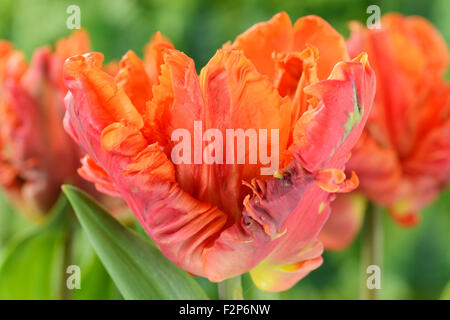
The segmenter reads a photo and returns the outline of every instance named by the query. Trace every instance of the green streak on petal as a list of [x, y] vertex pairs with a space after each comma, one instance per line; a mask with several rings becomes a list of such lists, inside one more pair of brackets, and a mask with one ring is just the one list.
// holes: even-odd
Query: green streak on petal
[[354, 111], [349, 114], [349, 118], [344, 126], [345, 130], [344, 138], [343, 136], [343, 141], [346, 139], [352, 130], [361, 120], [363, 116], [364, 112], [364, 110], [360, 102], [358, 97], [356, 88], [354, 82], [353, 84], [353, 99], [354, 103], [353, 110]]
[[273, 175], [275, 178], [282, 179], [283, 177], [282, 173], [281, 173], [277, 170]]
[[287, 228], [284, 229], [284, 230], [278, 233], [273, 237], [272, 236], [272, 240], [275, 240], [279, 238], [287, 233]]
[[360, 122], [362, 118], [364, 113], [364, 109], [360, 102], [354, 82], [353, 83], [353, 99], [354, 103], [353, 107], [353, 111], [349, 113], [349, 116], [347, 121], [344, 126], [345, 130], [344, 136], [343, 137], [339, 145], [334, 148], [333, 149], [330, 153], [330, 157], [332, 157], [337, 148], [344, 142], [355, 126], [357, 126], [359, 122]]

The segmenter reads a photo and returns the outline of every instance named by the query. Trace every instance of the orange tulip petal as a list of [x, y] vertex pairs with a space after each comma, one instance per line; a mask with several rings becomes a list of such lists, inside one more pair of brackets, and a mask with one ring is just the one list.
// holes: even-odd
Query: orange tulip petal
[[231, 46], [232, 49], [242, 50], [245, 57], [252, 61], [254, 65], [259, 72], [268, 76], [272, 81], [275, 77], [275, 62], [272, 58], [273, 54], [286, 52], [290, 49], [292, 41], [292, 26], [290, 18], [285, 12], [278, 13], [269, 21], [256, 24], [245, 32], [238, 36]]
[[[280, 97], [278, 92], [267, 78], [259, 74], [250, 61], [243, 56], [242, 52], [224, 49], [218, 51], [205, 68], [201, 71], [200, 78], [205, 101], [205, 110], [203, 116], [203, 122], [206, 128], [218, 128], [226, 138], [226, 129], [258, 130], [263, 129], [267, 130], [267, 149], [270, 153], [272, 146], [271, 137], [271, 130], [278, 130], [278, 158], [280, 159], [283, 152], [286, 147], [289, 131], [290, 116], [289, 101]], [[242, 180], [249, 181], [253, 178], [261, 176], [260, 169], [263, 165], [258, 158], [256, 164], [249, 164], [250, 146], [246, 144], [245, 155], [247, 165], [229, 164], [224, 171], [223, 166], [216, 164], [203, 166], [203, 174], [202, 181], [198, 183], [200, 191], [197, 195], [200, 199], [213, 203], [231, 214], [239, 216], [242, 209], [243, 196], [249, 191], [241, 185]], [[237, 145], [234, 145], [234, 154], [237, 155]], [[206, 190], [216, 190], [213, 194]], [[224, 145], [223, 155], [227, 152]], [[234, 199], [230, 199], [230, 195], [235, 195]], [[232, 188], [233, 192], [226, 188]], [[235, 192], [240, 188], [241, 192]]]
[[166, 50], [163, 58], [165, 63], [160, 67], [161, 73], [159, 80], [159, 84], [152, 87], [153, 95], [153, 99], [149, 101], [147, 106], [149, 114], [147, 122], [151, 129], [151, 132], [159, 143], [170, 150], [172, 144], [171, 139], [171, 134], [175, 129], [184, 128], [193, 133], [193, 122], [200, 119], [200, 115], [203, 105], [203, 101], [199, 81], [195, 68], [194, 61], [178, 50]]
[[103, 129], [101, 133], [101, 145], [103, 150], [107, 152], [114, 152], [119, 153], [125, 155], [134, 155], [138, 153], [143, 150], [147, 146], [148, 142], [142, 134], [142, 132], [137, 128], [135, 126], [117, 122], [114, 122]]
[[146, 104], [152, 97], [152, 84], [145, 70], [145, 67], [142, 61], [138, 58], [134, 52], [130, 50], [123, 57], [120, 62], [118, 74], [115, 77], [115, 81], [119, 87], [121, 87], [129, 98], [134, 106], [141, 115], [147, 115]]
[[161, 73], [160, 66], [164, 64], [164, 53], [168, 50], [174, 49], [173, 44], [158, 31], [153, 37], [149, 44], [145, 47], [144, 54], [144, 62], [152, 84], [158, 84], [159, 82], [158, 78]]
[[348, 158], [348, 154], [360, 136], [372, 104], [375, 85], [375, 77], [369, 65], [360, 61], [366, 62], [363, 55], [352, 62], [341, 62], [336, 66], [328, 80], [323, 80], [304, 89], [306, 93], [316, 98], [319, 102], [318, 106], [305, 112], [295, 125], [291, 150], [293, 154], [303, 167], [312, 172], [318, 169], [332, 159], [336, 164], [331, 167], [341, 168]]
[[[416, 69], [419, 65], [406, 65], [410, 61], [406, 54], [412, 52], [404, 52], [405, 46], [410, 46], [414, 50], [420, 51], [420, 55], [426, 65], [427, 73], [431, 74], [435, 73], [441, 76], [445, 73], [449, 57], [447, 46], [444, 39], [430, 22], [420, 16], [404, 17], [398, 14], [388, 14], [382, 17], [382, 26], [391, 34], [399, 61], [402, 65], [407, 70]], [[406, 60], [400, 61], [403, 57]]]
[[293, 28], [293, 44], [291, 49], [295, 51], [301, 51], [305, 49], [308, 44], [318, 49], [319, 55], [317, 66], [319, 79], [327, 79], [336, 64], [341, 61], [350, 60], [344, 38], [332, 27], [324, 20], [317, 16], [312, 15], [303, 17], [297, 20]]
[[346, 175], [342, 170], [334, 169], [326, 169], [317, 171], [316, 182], [320, 188], [328, 192], [332, 193], [337, 192], [344, 193], [352, 191], [358, 187], [359, 181], [357, 176], [353, 170], [350, 179], [346, 179]]
[[90, 157], [87, 155], [81, 160], [82, 166], [77, 172], [86, 180], [95, 183], [97, 190], [103, 193], [113, 197], [120, 197], [120, 193], [116, 189], [113, 182], [104, 170]]
[[318, 82], [317, 70], [318, 50], [308, 45], [302, 52], [298, 52], [286, 54], [280, 54], [276, 56], [277, 66], [277, 79], [275, 80], [275, 84], [281, 96], [289, 96], [291, 99], [291, 129], [304, 112], [308, 109], [310, 96], [304, 92], [304, 88], [314, 83]]
[[125, 93], [123, 89], [116, 86], [113, 78], [100, 69], [103, 59], [103, 55], [99, 53], [92, 53], [81, 56], [74, 56], [69, 59], [65, 65], [65, 79], [70, 81], [72, 79], [84, 79], [79, 84], [85, 86], [86, 90], [93, 93], [102, 104], [96, 104], [97, 108], [93, 110], [91, 109], [87, 112], [96, 112], [96, 118], [103, 119], [98, 124], [97, 130], [101, 130], [108, 125], [115, 121], [123, 121], [140, 129], [144, 124], [142, 118]]
[[88, 33], [84, 29], [80, 29], [73, 32], [69, 37], [61, 39], [56, 43], [55, 48], [55, 54], [65, 60], [73, 55], [82, 54], [86, 53], [90, 51], [90, 41]]
[[55, 46], [55, 52], [52, 58], [51, 75], [52, 81], [57, 84], [58, 84], [59, 88], [63, 93], [65, 95], [67, 91], [64, 85], [63, 80], [63, 65], [65, 60], [70, 57], [74, 55], [82, 54], [86, 53], [90, 51], [90, 41], [89, 36], [86, 30], [80, 29], [81, 30], [76, 30], [69, 36], [65, 38], [60, 39]]

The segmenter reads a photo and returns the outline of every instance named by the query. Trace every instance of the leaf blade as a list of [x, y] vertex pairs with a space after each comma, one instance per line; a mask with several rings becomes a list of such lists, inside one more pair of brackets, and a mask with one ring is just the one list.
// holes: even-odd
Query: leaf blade
[[30, 231], [15, 241], [9, 243], [6, 249], [5, 257], [0, 266], [0, 299], [37, 299], [42, 300], [57, 299], [61, 299], [61, 287], [64, 275], [62, 271], [65, 248], [64, 243], [66, 235], [68, 217], [71, 210], [69, 203], [65, 197], [62, 195], [52, 209], [48, 219], [45, 224]]
[[63, 189], [91, 243], [117, 287], [125, 299], [207, 299], [207, 296], [196, 281], [184, 271], [165, 258], [162, 254], [151, 242], [144, 239], [133, 231], [124, 227], [91, 198], [83, 192], [75, 187], [66, 185]]

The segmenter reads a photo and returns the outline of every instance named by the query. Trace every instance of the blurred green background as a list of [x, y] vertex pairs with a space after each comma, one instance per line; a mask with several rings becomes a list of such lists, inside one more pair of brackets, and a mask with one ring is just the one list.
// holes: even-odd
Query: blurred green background
[[[304, 15], [316, 14], [324, 18], [347, 38], [347, 24], [349, 20], [365, 21], [368, 16], [366, 9], [369, 5], [376, 4], [380, 6], [382, 14], [393, 11], [411, 15], [421, 15], [432, 21], [450, 44], [450, 0], [387, 0], [383, 1], [327, 0], [296, 0], [292, 1], [256, 0], [241, 1], [235, 0], [188, 0], [182, 1], [160, 0], [68, 0], [0, 0], [0, 38], [12, 40], [18, 49], [23, 50], [29, 57], [37, 47], [55, 42], [58, 38], [68, 35], [71, 31], [66, 28], [67, 6], [75, 4], [81, 8], [81, 25], [90, 33], [93, 50], [104, 52], [107, 61], [120, 58], [129, 48], [142, 55], [142, 49], [153, 33], [159, 30], [173, 41], [176, 47], [193, 58], [199, 70], [223, 43], [234, 38], [253, 24], [268, 19], [279, 11], [286, 11], [293, 21]], [[78, 226], [59, 221], [58, 227], [47, 228], [34, 226], [12, 211], [4, 197], [0, 197], [0, 259], [11, 255], [12, 250], [20, 252], [0, 275], [0, 298], [35, 298], [48, 299], [61, 298], [60, 292], [67, 276], [61, 272], [67, 248], [65, 238], [69, 230], [74, 235], [70, 250], [72, 264], [79, 264], [82, 270], [82, 289], [72, 291], [67, 297], [79, 299], [113, 299], [121, 297]], [[446, 190], [435, 203], [422, 212], [423, 222], [416, 229], [401, 229], [386, 217], [384, 223], [385, 233], [384, 244], [385, 248], [381, 297], [387, 299], [435, 299], [441, 296], [450, 277], [450, 190]], [[244, 296], [251, 299], [267, 298], [300, 299], [357, 299], [359, 295], [360, 271], [359, 267], [360, 243], [359, 237], [350, 248], [341, 252], [325, 252], [323, 265], [290, 290], [279, 294], [268, 294], [257, 290], [252, 284], [248, 277], [244, 277]], [[203, 279], [198, 279], [212, 297], [217, 297], [216, 286]]]

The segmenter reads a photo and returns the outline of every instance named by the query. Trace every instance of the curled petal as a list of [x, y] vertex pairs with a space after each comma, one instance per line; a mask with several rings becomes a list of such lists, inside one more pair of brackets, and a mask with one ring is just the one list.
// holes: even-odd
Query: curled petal
[[316, 182], [320, 188], [328, 192], [333, 193], [335, 192], [344, 193], [352, 191], [358, 187], [359, 181], [356, 173], [352, 170], [351, 178], [347, 179], [345, 174], [342, 170], [336, 169], [325, 169], [317, 171]]
[[144, 124], [142, 118], [127, 96], [122, 88], [117, 87], [113, 78], [100, 69], [103, 59], [103, 55], [99, 53], [91, 53], [83, 56], [74, 56], [70, 58], [65, 65], [64, 73], [66, 81], [82, 78], [84, 81], [79, 84], [85, 86], [86, 91], [95, 94], [101, 101], [105, 101], [102, 105], [97, 104], [97, 108], [87, 112], [95, 112], [97, 117], [103, 120], [97, 129], [101, 130], [113, 121], [123, 121], [140, 129]]
[[354, 61], [338, 63], [333, 71], [328, 80], [320, 81], [306, 88], [305, 92], [318, 99], [319, 105], [312, 109], [305, 112], [295, 125], [291, 150], [293, 154], [302, 165], [311, 172], [318, 169], [330, 160], [335, 164], [331, 165], [340, 169], [347, 160], [348, 154], [359, 138], [371, 108], [375, 89], [375, 75], [363, 55]]
[[293, 30], [293, 41], [292, 50], [301, 51], [305, 49], [307, 45], [309, 45], [318, 49], [319, 55], [317, 66], [318, 70], [317, 71], [319, 79], [326, 79], [330, 74], [333, 69], [338, 62], [349, 60], [349, 56], [347, 50], [344, 38], [329, 24], [323, 19], [314, 15], [299, 18], [294, 25]]
[[281, 12], [273, 17], [272, 19], [266, 22], [259, 23], [237, 37], [233, 44], [231, 46], [232, 49], [242, 50], [246, 58], [252, 61], [259, 73], [267, 75], [271, 80], [275, 79], [276, 73], [275, 61], [272, 58], [273, 54], [286, 52], [290, 49], [292, 41], [292, 25], [289, 17], [285, 12]]
[[82, 166], [78, 171], [81, 177], [82, 177], [86, 180], [94, 183], [98, 191], [113, 197], [120, 197], [120, 195], [116, 189], [112, 180], [102, 168], [90, 157], [87, 155], [81, 160]]
[[131, 175], [138, 175], [141, 183], [139, 184], [150, 184], [154, 181], [174, 181], [175, 177], [175, 172], [172, 163], [169, 162], [159, 146], [157, 142], [150, 145], [140, 152], [136, 152], [132, 162], [125, 167], [122, 174]]
[[145, 70], [145, 67], [142, 61], [138, 58], [134, 52], [130, 50], [123, 57], [120, 62], [119, 70], [115, 78], [117, 85], [123, 89], [140, 114], [144, 115], [147, 113], [146, 106], [147, 101], [151, 100], [152, 96], [152, 85], [150, 79]]
[[[319, 189], [315, 187], [313, 176], [305, 172], [295, 163], [291, 163], [281, 174], [283, 178], [270, 179], [266, 182], [259, 181], [258, 193], [253, 195], [245, 204], [245, 208], [242, 212], [242, 220], [223, 232], [211, 248], [206, 248], [204, 253], [205, 261], [205, 270], [208, 274], [212, 272], [220, 274], [236, 275], [240, 273], [229, 273], [231, 270], [245, 272], [252, 269], [264, 259], [268, 265], [293, 264], [302, 260], [297, 254], [310, 243], [317, 234], [319, 226], [323, 224], [328, 217], [327, 213], [319, 214], [311, 208], [315, 208], [311, 201], [315, 202], [321, 200], [324, 193], [316, 194]], [[294, 273], [290, 279], [292, 285], [301, 278], [302, 274]], [[218, 280], [212, 273], [207, 278]], [[286, 259], [286, 257], [293, 257], [293, 259]], [[294, 234], [295, 230], [300, 232]]]
[[298, 19], [293, 27], [288, 15], [284, 12], [281, 12], [268, 21], [256, 24], [245, 32], [238, 36], [234, 42], [230, 45], [232, 49], [242, 50], [245, 56], [250, 59], [260, 73], [267, 75], [272, 82], [277, 78], [277, 70], [275, 57], [279, 54], [298, 52], [302, 52], [308, 45], [317, 48], [320, 53], [318, 61], [318, 75], [320, 79], [326, 79], [335, 65], [340, 61], [349, 59], [345, 43], [343, 37], [324, 20], [317, 16], [311, 15]]
[[153, 37], [149, 44], [145, 47], [144, 56], [144, 64], [149, 75], [152, 84], [158, 84], [159, 82], [158, 78], [161, 73], [161, 67], [164, 63], [164, 53], [168, 50], [174, 49], [174, 47], [170, 41], [166, 38], [158, 31]]
[[197, 74], [195, 68], [194, 61], [180, 51], [167, 49], [163, 55], [164, 63], [160, 68], [161, 72], [159, 79], [159, 84], [152, 87], [152, 100], [148, 102], [147, 108], [149, 113], [146, 123], [149, 127], [149, 136], [153, 136], [153, 139], [159, 142], [161, 146], [166, 147], [169, 151], [172, 146], [171, 135], [174, 130], [181, 128], [186, 129], [190, 132], [194, 132], [194, 120], [201, 120], [201, 111], [204, 105], [200, 86]]
[[317, 49], [308, 45], [302, 52], [297, 52], [285, 54], [280, 54], [276, 56], [277, 66], [277, 79], [275, 80], [275, 84], [281, 96], [289, 96], [291, 99], [291, 131], [293, 126], [308, 108], [311, 97], [304, 92], [304, 88], [314, 83], [318, 82], [317, 69], [317, 62], [319, 54]]
[[[298, 200], [297, 206], [291, 212], [289, 216], [278, 228], [276, 239], [272, 244], [270, 254], [264, 259], [263, 263], [266, 267], [267, 275], [272, 275], [281, 281], [278, 284], [274, 282], [259, 286], [271, 291], [284, 290], [289, 288], [308, 273], [311, 269], [307, 268], [305, 273], [303, 268], [295, 269], [295, 266], [301, 266], [301, 262], [305, 260], [313, 259], [311, 263], [314, 268], [319, 266], [321, 261], [320, 254], [323, 246], [316, 241], [319, 232], [327, 220], [330, 212], [328, 203], [334, 198], [334, 194], [327, 193], [318, 187], [316, 183], [308, 187]], [[316, 249], [310, 252], [315, 253], [306, 257], [299, 257], [299, 253], [306, 251], [311, 247]], [[280, 270], [280, 266], [286, 266], [282, 273], [276, 272]], [[298, 272], [285, 272], [289, 270], [293, 271], [298, 270]], [[304, 267], [308, 267], [309, 263], [306, 263]], [[266, 282], [270, 282], [270, 279], [265, 279]], [[285, 203], [283, 199], [280, 203]]]
[[51, 63], [51, 77], [53, 82], [58, 85], [59, 88], [63, 93], [64, 96], [66, 94], [67, 90], [63, 82], [63, 65], [65, 60], [70, 57], [74, 55], [82, 54], [86, 53], [90, 51], [90, 41], [89, 36], [86, 30], [80, 29], [81, 30], [76, 30], [69, 36], [58, 41], [55, 46], [55, 51]]

